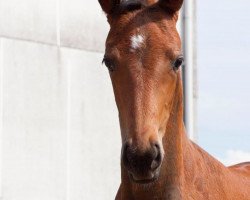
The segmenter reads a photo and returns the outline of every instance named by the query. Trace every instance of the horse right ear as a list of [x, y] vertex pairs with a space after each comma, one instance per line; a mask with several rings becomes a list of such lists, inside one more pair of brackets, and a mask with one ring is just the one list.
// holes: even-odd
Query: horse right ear
[[103, 11], [108, 15], [108, 14], [112, 14], [112, 13], [116, 7], [116, 6], [120, 4], [120, 0], [98, 0], [100, 5], [101, 5]]

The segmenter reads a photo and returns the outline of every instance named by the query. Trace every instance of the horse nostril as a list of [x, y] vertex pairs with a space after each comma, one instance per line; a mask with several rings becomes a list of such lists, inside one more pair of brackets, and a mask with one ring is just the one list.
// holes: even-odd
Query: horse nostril
[[151, 169], [154, 170], [158, 168], [160, 166], [162, 158], [160, 148], [161, 147], [157, 144], [154, 145], [155, 152], [155, 156], [151, 164]]
[[142, 160], [141, 155], [138, 154], [133, 146], [128, 143], [125, 143], [123, 149], [122, 155], [122, 159], [124, 166], [128, 169], [126, 170], [132, 171], [139, 167], [140, 167], [141, 164], [143, 164]]
[[128, 153], [129, 144], [127, 142], [124, 146], [122, 154], [122, 159], [125, 166], [128, 166], [129, 164], [129, 160], [128, 158], [129, 154], [128, 156], [129, 151]]

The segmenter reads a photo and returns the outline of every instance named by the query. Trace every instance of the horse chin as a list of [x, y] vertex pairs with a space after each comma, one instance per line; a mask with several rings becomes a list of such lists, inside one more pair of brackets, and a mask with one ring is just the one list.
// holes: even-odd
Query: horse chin
[[143, 175], [141, 175], [130, 173], [129, 174], [130, 180], [135, 183], [138, 184], [147, 185], [145, 184], [150, 184], [156, 182], [159, 176], [160, 169], [159, 171], [159, 169], [154, 172], [150, 172], [146, 175], [141, 176]]

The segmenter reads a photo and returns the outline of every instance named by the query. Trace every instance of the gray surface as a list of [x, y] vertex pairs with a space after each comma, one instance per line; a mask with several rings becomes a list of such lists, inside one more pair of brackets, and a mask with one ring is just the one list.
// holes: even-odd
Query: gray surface
[[3, 81], [3, 95], [1, 99], [3, 103], [3, 123], [1, 135], [3, 153], [1, 158], [3, 175], [1, 180], [4, 200], [22, 200], [47, 199], [56, 200], [67, 199], [72, 200], [89, 199], [113, 199], [120, 182], [119, 160], [120, 152], [120, 136], [118, 122], [118, 117], [113, 96], [112, 89], [107, 70], [101, 65], [102, 53], [93, 53], [77, 50], [56, 47], [28, 42], [6, 39], [1, 39], [2, 43]]
[[[93, 53], [95, 52], [104, 52], [105, 40], [108, 30], [105, 14], [101, 10], [97, 1], [65, 0], [25, 0], [21, 2], [16, 0], [0, 0], [0, 72], [4, 75], [0, 77], [0, 137], [0, 172], [0, 197], [4, 200], [60, 200], [64, 199], [71, 200], [113, 199], [120, 183], [120, 138], [118, 116], [114, 100], [112, 89], [107, 70], [101, 64], [103, 53]], [[70, 49], [64, 47], [69, 47], [83, 50]], [[93, 51], [88, 53], [82, 49]]]
[[1, 141], [2, 137], [2, 131], [3, 125], [2, 127], [3, 117], [3, 106], [2, 102], [3, 98], [2, 99], [3, 93], [3, 66], [2, 61], [3, 63], [2, 54], [3, 56], [2, 47], [2, 40], [0, 37], [0, 199], [2, 196], [2, 139]]
[[31, 200], [36, 199], [61, 199], [65, 196], [66, 186], [65, 178], [66, 174], [66, 101], [65, 69], [59, 65], [59, 53], [57, 48], [45, 45], [39, 45], [27, 42], [22, 42], [11, 40], [3, 40], [3, 103], [3, 113], [2, 152], [2, 171], [3, 175], [2, 179], [3, 199]]
[[70, 47], [95, 51], [104, 51], [105, 41], [109, 28], [105, 15], [101, 10], [97, 0], [92, 1], [76, 0], [61, 0], [61, 6], [60, 17], [61, 23], [60, 27], [61, 33], [61, 45], [63, 46]]
[[15, 0], [0, 0], [0, 36], [36, 41], [52, 44], [56, 44], [57, 38], [56, 32], [57, 26], [56, 18], [57, 16], [56, 8], [57, 6], [57, 0], [21, 0], [23, 1]]
[[10, 38], [15, 38], [25, 40], [32, 41], [61, 46], [87, 50], [102, 52], [104, 51], [106, 35], [107, 35], [109, 28], [105, 15], [101, 10], [97, 0], [96, 1], [72, 0], [24, 0], [21, 2], [18, 0], [0, 0], [0, 36]]
[[112, 89], [107, 70], [104, 66], [101, 66], [102, 54], [69, 49], [62, 49], [61, 60], [63, 65], [69, 69], [69, 91], [70, 95], [69, 110], [70, 114], [69, 119], [70, 132], [68, 141], [70, 154], [69, 161], [70, 176], [69, 185], [69, 200], [92, 199], [114, 199], [117, 190], [120, 182], [120, 169], [119, 165], [120, 147], [120, 135], [118, 118], [118, 114], [115, 105]]

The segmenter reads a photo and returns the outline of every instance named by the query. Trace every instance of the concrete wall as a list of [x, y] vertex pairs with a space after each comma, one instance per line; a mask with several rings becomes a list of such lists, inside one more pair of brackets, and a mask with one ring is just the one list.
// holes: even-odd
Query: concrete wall
[[104, 41], [108, 30], [108, 26], [105, 16], [99, 8], [98, 1], [70, 0], [0, 0], [0, 154], [0, 197], [4, 200], [104, 200], [114, 199], [120, 180], [119, 162], [120, 150], [120, 136], [118, 124], [118, 116], [107, 70], [101, 64], [104, 47]]

